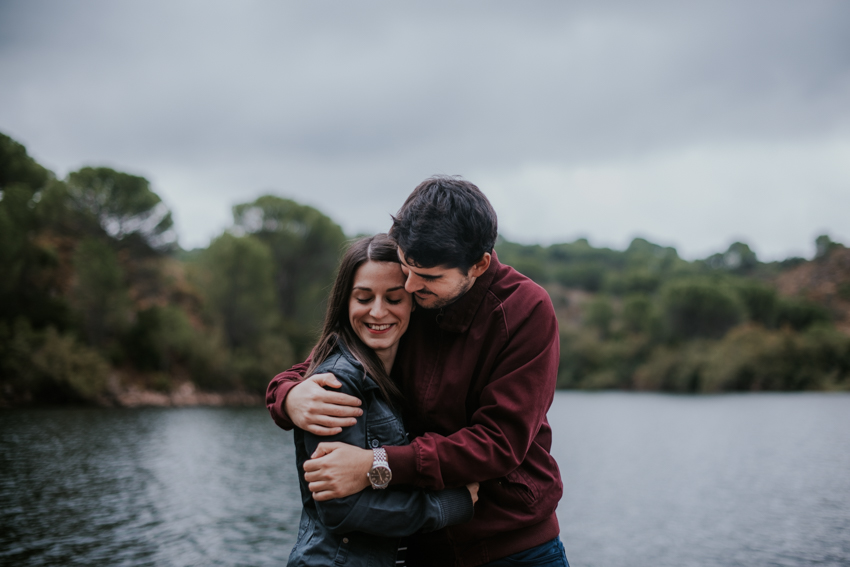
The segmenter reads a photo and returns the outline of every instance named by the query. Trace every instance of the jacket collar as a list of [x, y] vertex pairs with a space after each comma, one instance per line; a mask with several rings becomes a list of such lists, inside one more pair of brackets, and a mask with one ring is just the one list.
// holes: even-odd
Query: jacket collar
[[360, 361], [356, 359], [342, 341], [338, 339], [335, 347], [338, 349], [341, 356], [347, 360], [353, 371], [358, 377], [362, 379], [361, 389], [364, 391], [375, 389], [379, 389], [377, 384], [365, 371], [364, 367]]
[[439, 327], [445, 331], [462, 333], [468, 330], [477, 311], [490, 288], [496, 273], [501, 266], [494, 250], [491, 254], [490, 264], [485, 273], [478, 277], [472, 287], [462, 296], [458, 300], [441, 310], [442, 318], [438, 313], [437, 318]]

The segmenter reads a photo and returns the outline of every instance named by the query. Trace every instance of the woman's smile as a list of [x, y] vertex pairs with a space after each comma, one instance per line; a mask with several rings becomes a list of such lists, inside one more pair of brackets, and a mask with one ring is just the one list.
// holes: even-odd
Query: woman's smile
[[384, 324], [364, 323], [366, 327], [370, 329], [370, 331], [377, 333], [381, 333], [386, 331], [391, 328], [394, 324]]

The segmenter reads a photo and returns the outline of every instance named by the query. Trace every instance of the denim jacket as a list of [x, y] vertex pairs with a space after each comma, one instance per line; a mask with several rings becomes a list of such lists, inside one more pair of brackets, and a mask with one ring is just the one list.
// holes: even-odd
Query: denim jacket
[[369, 488], [350, 496], [323, 502], [314, 502], [304, 477], [303, 465], [320, 442], [338, 441], [365, 448], [376, 448], [386, 445], [401, 445], [409, 443], [399, 413], [385, 401], [378, 386], [364, 371], [363, 367], [341, 344], [317, 369], [316, 373], [332, 372], [342, 385], [341, 392], [355, 396], [362, 400], [363, 414], [354, 426], [344, 428], [340, 434], [323, 438], [296, 428], [294, 434], [299, 482], [303, 508], [296, 545], [290, 554], [288, 567], [325, 565], [344, 566], [394, 567], [400, 538], [418, 532], [432, 531], [471, 520], [473, 515], [472, 500], [466, 487], [436, 491], [431, 491], [403, 486], [392, 486], [381, 491]]

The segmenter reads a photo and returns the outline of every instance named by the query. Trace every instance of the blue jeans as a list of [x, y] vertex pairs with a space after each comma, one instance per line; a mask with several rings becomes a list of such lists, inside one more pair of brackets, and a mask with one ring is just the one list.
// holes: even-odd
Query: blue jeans
[[553, 540], [521, 552], [513, 554], [486, 564], [480, 567], [569, 567], [564, 548], [559, 537], [555, 537]]

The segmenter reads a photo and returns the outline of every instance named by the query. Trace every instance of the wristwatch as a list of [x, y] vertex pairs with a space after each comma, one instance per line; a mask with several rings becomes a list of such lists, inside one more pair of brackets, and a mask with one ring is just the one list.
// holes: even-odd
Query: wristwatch
[[373, 489], [386, 489], [392, 477], [392, 473], [389, 467], [386, 450], [383, 448], [373, 448], [374, 458], [372, 467], [367, 474]]

